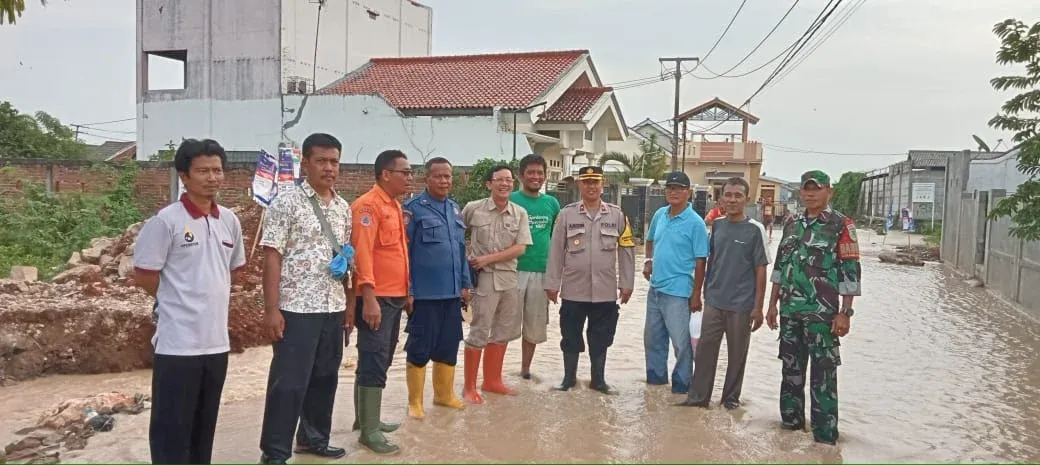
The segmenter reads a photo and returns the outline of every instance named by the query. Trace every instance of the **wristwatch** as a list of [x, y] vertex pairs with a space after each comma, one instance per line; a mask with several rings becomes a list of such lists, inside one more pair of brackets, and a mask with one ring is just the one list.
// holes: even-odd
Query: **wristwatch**
[[840, 310], [839, 313], [851, 318], [854, 314], [854, 309], [850, 307]]

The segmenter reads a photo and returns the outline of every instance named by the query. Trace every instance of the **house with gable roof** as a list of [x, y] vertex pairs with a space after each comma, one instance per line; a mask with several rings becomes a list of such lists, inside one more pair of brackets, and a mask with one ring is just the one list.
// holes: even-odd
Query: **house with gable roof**
[[604, 87], [587, 50], [398, 58], [376, 58], [312, 95], [286, 97], [286, 106], [298, 108], [298, 118], [286, 126], [285, 138], [298, 144], [310, 132], [323, 131], [342, 136], [344, 162], [370, 162], [382, 149], [397, 148], [406, 152], [417, 164], [440, 155], [459, 165], [469, 165], [485, 157], [509, 160], [537, 152], [549, 161], [549, 183], [565, 182], [577, 168], [607, 151], [608, 141], [624, 141], [629, 134], [612, 88]]

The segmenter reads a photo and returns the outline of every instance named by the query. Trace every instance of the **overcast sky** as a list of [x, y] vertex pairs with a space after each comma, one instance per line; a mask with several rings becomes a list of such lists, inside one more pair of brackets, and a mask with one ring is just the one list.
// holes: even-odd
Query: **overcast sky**
[[[986, 124], [1007, 97], [992, 90], [987, 81], [993, 76], [1021, 72], [993, 63], [998, 42], [991, 31], [993, 24], [1010, 16], [1033, 22], [1040, 20], [1040, 0], [845, 0], [827, 24], [836, 25], [851, 11], [851, 16], [810, 55], [811, 44], [800, 53], [808, 58], [760, 94], [748, 109], [762, 120], [751, 128], [751, 138], [767, 143], [764, 170], [768, 175], [792, 179], [805, 169], [822, 168], [836, 177], [843, 171], [878, 168], [899, 160], [900, 156], [808, 154], [782, 151], [774, 146], [847, 154], [903, 154], [909, 149], [975, 149], [971, 134], [978, 134], [992, 147], [1010, 136], [989, 129]], [[434, 8], [433, 53], [446, 54], [573, 49], [589, 49], [602, 80], [609, 84], [660, 74], [660, 56], [704, 56], [741, 4], [739, 0], [530, 0], [520, 2], [479, 0], [423, 0]], [[53, 0], [44, 8], [35, 0], [27, 0], [27, 10], [16, 26], [0, 25], [0, 100], [9, 100], [23, 112], [46, 111], [68, 123], [90, 123], [131, 118], [135, 115], [135, 2], [131, 0]], [[795, 0], [748, 0], [726, 36], [704, 64], [713, 71], [722, 73], [742, 59], [776, 23]], [[717, 96], [738, 106], [756, 90], [778, 62], [742, 78], [696, 79], [692, 75], [711, 76], [701, 68], [683, 78], [680, 108], [686, 109]], [[672, 115], [673, 87], [671, 80], [617, 91], [625, 121], [632, 126], [645, 118], [665, 121]], [[756, 68], [785, 50], [809, 25], [828, 0], [801, 0], [787, 19], [754, 55], [732, 72], [736, 75]], [[111, 132], [90, 129], [91, 135], [120, 139], [134, 139], [134, 121], [100, 126]], [[831, 28], [826, 25], [816, 36], [825, 36]]]

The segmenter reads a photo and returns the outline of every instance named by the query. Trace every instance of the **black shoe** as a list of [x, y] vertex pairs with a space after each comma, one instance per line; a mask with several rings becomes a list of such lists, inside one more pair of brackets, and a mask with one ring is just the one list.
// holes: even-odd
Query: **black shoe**
[[576, 373], [578, 362], [579, 353], [570, 353], [564, 352], [564, 369], [565, 373], [562, 382], [553, 388], [556, 390], [561, 391], [567, 391], [576, 386]]
[[287, 463], [285, 459], [280, 460], [276, 460], [272, 459], [265, 455], [262, 455], [260, 459], [260, 463], [263, 464], [283, 464]]
[[345, 449], [331, 446], [319, 447], [300, 446], [296, 448], [294, 452], [298, 454], [306, 454], [313, 455], [325, 458], [330, 458], [334, 459], [344, 457], [346, 453]]
[[739, 401], [725, 401], [722, 405], [728, 410], [733, 410], [739, 408], [741, 405]]
[[675, 404], [675, 406], [692, 407], [709, 408], [709, 402], [698, 401], [688, 398], [683, 401]]

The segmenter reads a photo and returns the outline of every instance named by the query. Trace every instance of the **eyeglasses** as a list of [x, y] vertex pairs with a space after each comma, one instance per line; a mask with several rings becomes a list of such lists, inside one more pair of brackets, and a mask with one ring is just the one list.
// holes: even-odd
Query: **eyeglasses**
[[490, 181], [492, 182], [501, 183], [512, 183], [515, 181], [511, 178], [494, 178]]
[[400, 170], [388, 169], [387, 171], [404, 174], [403, 175], [406, 177], [410, 177], [414, 176], [414, 171], [409, 169], [404, 170]]

